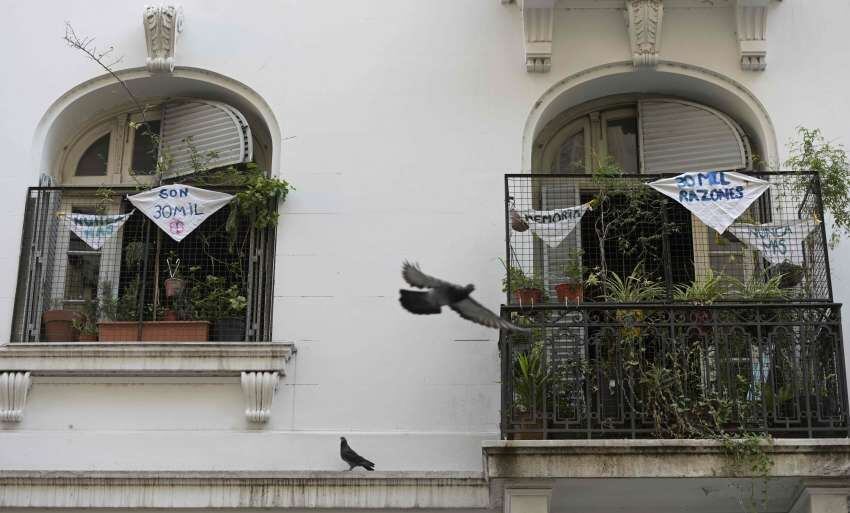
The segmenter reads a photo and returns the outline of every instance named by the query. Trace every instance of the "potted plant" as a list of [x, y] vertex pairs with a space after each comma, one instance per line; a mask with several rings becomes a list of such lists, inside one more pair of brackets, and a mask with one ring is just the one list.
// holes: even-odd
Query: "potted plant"
[[74, 321], [78, 319], [80, 315], [78, 312], [64, 309], [64, 300], [58, 299], [53, 302], [53, 307], [47, 310], [42, 313], [42, 319], [44, 338], [45, 342], [72, 342], [77, 340], [77, 332], [74, 327]]
[[[98, 323], [100, 341], [117, 342], [136, 341], [183, 342], [209, 341], [210, 322], [194, 318], [187, 301], [175, 300], [174, 304], [178, 315], [178, 320], [152, 320], [139, 322], [138, 302], [140, 283], [138, 277], [128, 284], [121, 296], [113, 297], [111, 287], [104, 287], [102, 302], [104, 319]], [[148, 315], [155, 317], [162, 313], [159, 308], [154, 312], [149, 308]], [[185, 294], [180, 294], [177, 298], [182, 298]]]
[[[690, 303], [701, 306], [705, 305], [709, 305], [721, 299], [726, 291], [726, 281], [722, 274], [715, 274], [710, 269], [706, 275], [695, 280], [690, 285], [676, 285], [674, 288], [673, 299], [677, 301]], [[694, 312], [694, 319], [699, 326], [708, 322], [711, 316], [709, 309], [696, 309]]]
[[198, 317], [212, 322], [213, 332], [213, 341], [241, 341], [245, 339], [245, 330], [246, 326], [245, 311], [247, 307], [247, 299], [242, 293], [240, 285], [236, 284], [229, 284], [225, 278], [208, 274], [202, 281], [193, 285], [191, 302]]
[[165, 294], [166, 297], [171, 298], [178, 296], [184, 291], [186, 282], [180, 273], [180, 260], [173, 251], [169, 255], [166, 260], [169, 276], [164, 282]]
[[566, 263], [563, 268], [563, 275], [567, 278], [565, 282], [556, 284], [554, 288], [558, 298], [558, 302], [566, 304], [570, 302], [579, 303], [583, 300], [583, 282], [582, 263], [581, 258], [584, 252], [580, 249], [572, 249], [569, 254]]
[[504, 261], [499, 259], [506, 271], [506, 275], [503, 279], [502, 284], [502, 291], [507, 293], [509, 285], [514, 296], [514, 300], [521, 305], [532, 305], [543, 303], [546, 299], [544, 288], [543, 279], [539, 276], [535, 274], [528, 276], [520, 268], [506, 265]]
[[[545, 438], [543, 430], [545, 423], [544, 413], [547, 389], [552, 379], [552, 375], [548, 367], [545, 357], [545, 347], [541, 340], [533, 343], [528, 350], [517, 354], [513, 369], [514, 401], [514, 411], [517, 415], [520, 430], [513, 435], [514, 440], [541, 440]], [[536, 330], [532, 330], [532, 339], [539, 338], [534, 336]]]
[[[620, 304], [639, 303], [651, 302], [661, 297], [664, 292], [664, 287], [644, 273], [643, 266], [639, 263], [628, 277], [622, 278], [616, 272], [610, 271], [596, 280], [602, 285], [603, 291], [602, 298], [606, 301]], [[644, 311], [640, 309], [618, 309], [615, 313], [617, 321], [625, 325], [620, 330], [621, 336], [625, 338], [637, 338], [641, 333], [641, 328], [632, 326], [634, 323], [642, 321], [644, 317]]]
[[78, 341], [83, 342], [93, 342], [98, 341], [98, 323], [100, 312], [100, 305], [98, 300], [88, 300], [83, 305], [82, 311], [79, 316], [73, 320], [73, 327], [78, 333]]

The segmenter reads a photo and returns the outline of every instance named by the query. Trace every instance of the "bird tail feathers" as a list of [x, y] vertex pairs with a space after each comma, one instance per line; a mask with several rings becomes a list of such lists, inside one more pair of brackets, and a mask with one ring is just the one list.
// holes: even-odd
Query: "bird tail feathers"
[[415, 314], [437, 314], [441, 312], [440, 306], [435, 305], [429, 300], [427, 292], [422, 292], [400, 289], [400, 302], [405, 309]]
[[375, 464], [370, 461], [363, 459], [360, 465], [368, 471], [374, 471], [374, 465]]

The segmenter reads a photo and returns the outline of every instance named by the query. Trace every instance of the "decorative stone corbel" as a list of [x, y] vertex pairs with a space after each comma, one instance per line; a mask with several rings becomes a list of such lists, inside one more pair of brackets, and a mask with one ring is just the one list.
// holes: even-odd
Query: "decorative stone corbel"
[[169, 5], [162, 5], [158, 6], [146, 6], [143, 15], [143, 21], [145, 33], [147, 50], [146, 68], [152, 73], [173, 71], [175, 64], [174, 58], [178, 33], [182, 32], [183, 19], [182, 8]]
[[770, 0], [737, 0], [736, 11], [736, 28], [741, 66], [743, 70], [762, 71], [766, 68], [766, 57], [767, 43], [766, 39], [767, 21], [767, 7]]
[[29, 390], [31, 386], [31, 379], [30, 372], [0, 372], [0, 422], [19, 422], [23, 419], [23, 414]]
[[658, 63], [660, 51], [660, 43], [663, 13], [663, 0], [625, 0], [625, 14], [634, 66], [637, 68], [642, 67], [655, 67]]
[[527, 72], [543, 73], [549, 71], [551, 67], [552, 45], [555, 0], [523, 0], [521, 4], [524, 36], [524, 49]]
[[278, 387], [279, 377], [279, 372], [241, 372], [241, 384], [246, 404], [245, 414], [248, 421], [256, 423], [263, 423], [267, 422], [271, 414], [271, 406]]

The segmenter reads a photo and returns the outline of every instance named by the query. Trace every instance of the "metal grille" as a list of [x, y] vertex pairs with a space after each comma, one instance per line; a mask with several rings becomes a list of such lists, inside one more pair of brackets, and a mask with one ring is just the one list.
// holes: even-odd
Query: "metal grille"
[[70, 214], [116, 215], [132, 212], [133, 207], [125, 197], [137, 191], [112, 189], [40, 187], [28, 191], [11, 341], [42, 342], [62, 342], [83, 340], [216, 341], [266, 340], [270, 338], [274, 249], [274, 229], [253, 229], [248, 220], [240, 217], [230, 231], [227, 226], [229, 211], [226, 207], [213, 214], [178, 244], [139, 211], [132, 214], [114, 235], [103, 238], [103, 248], [96, 249], [71, 230]]
[[[630, 175], [602, 179], [588, 175], [544, 174], [505, 175], [505, 196], [506, 262], [510, 270], [506, 280], [507, 304], [564, 303], [571, 300], [603, 301], [606, 291], [591, 279], [615, 275], [623, 279], [635, 273], [660, 285], [661, 289], [650, 301], [677, 301], [693, 285], [713, 279], [721, 283], [722, 293], [706, 302], [763, 300], [831, 301], [832, 297], [818, 178], [814, 173], [748, 173], [769, 182], [771, 187], [736, 220], [736, 227], [749, 226], [754, 233], [787, 224], [796, 228], [782, 236], [781, 248], [772, 237], [766, 237], [763, 243], [740, 239], [729, 230], [721, 235], [701, 222], [680, 204], [645, 184], [664, 176]], [[570, 234], [555, 244], [547, 244], [522, 219], [526, 215], [584, 205], [592, 206]], [[543, 295], [531, 296], [516, 294], [517, 289], [536, 288], [542, 289]], [[565, 285], [581, 285], [581, 291], [564, 295]]]
[[502, 435], [511, 438], [588, 438], [705, 437], [707, 433], [732, 432], [758, 432], [780, 437], [843, 437], [848, 435], [848, 410], [839, 305], [827, 303], [684, 305], [584, 304], [574, 306], [502, 307], [502, 316], [531, 329], [529, 333], [503, 331], [500, 342], [502, 367]]

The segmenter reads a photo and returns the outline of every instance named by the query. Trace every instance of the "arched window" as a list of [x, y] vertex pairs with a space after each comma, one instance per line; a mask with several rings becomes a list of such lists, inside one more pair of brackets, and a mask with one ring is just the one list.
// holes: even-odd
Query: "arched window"
[[[546, 125], [536, 137], [532, 155], [535, 173], [577, 175], [575, 179], [544, 181], [532, 193], [542, 210], [570, 207], [588, 202], [597, 194], [598, 186], [590, 176], [595, 169], [613, 164], [625, 175], [676, 174], [687, 171], [752, 169], [752, 154], [749, 138], [738, 124], [725, 114], [707, 106], [675, 98], [632, 96], [596, 100], [563, 112]], [[673, 282], [685, 283], [713, 272], [746, 280], [753, 272], [755, 258], [741, 259], [748, 249], [730, 235], [719, 236], [681, 206], [673, 205], [665, 214], [676, 228], [667, 236], [671, 258], [665, 270], [661, 264], [652, 266], [652, 273], [670, 272]], [[584, 216], [581, 227], [572, 233], [568, 242], [556, 248], [546, 247], [537, 243], [532, 252], [540, 258], [537, 263], [544, 276], [555, 276], [563, 269], [564, 263], [576, 260], [576, 248], [582, 248], [582, 268], [591, 269], [601, 266], [601, 254], [607, 253], [605, 267], [627, 276], [639, 263], [648, 265], [646, 253], [652, 253], [653, 247], [642, 253], [629, 254], [618, 238], [633, 246], [652, 239], [658, 230], [657, 224], [647, 223], [638, 231], [610, 236], [612, 246], [603, 252], [599, 248], [593, 220], [600, 214], [597, 210]], [[615, 203], [605, 206], [619, 215], [624, 207]], [[753, 219], [760, 218], [755, 205], [751, 214]]]
[[[126, 197], [156, 184], [185, 184], [211, 190], [223, 185], [232, 193], [241, 185], [239, 174], [269, 172], [267, 129], [253, 130], [243, 113], [229, 104], [205, 99], [183, 98], [145, 102], [144, 113], [135, 108], [117, 110], [83, 125], [62, 150], [52, 186], [32, 188], [28, 195], [21, 278], [16, 299], [13, 339], [24, 341], [51, 341], [47, 334], [46, 313], [52, 311], [71, 312], [80, 326], [72, 334], [77, 338], [87, 330], [103, 334], [97, 322], [126, 323], [141, 326], [130, 337], [151, 340], [139, 321], [206, 323], [212, 340], [267, 340], [270, 335], [274, 226], [257, 226], [243, 215], [230, 216], [229, 208], [212, 211], [179, 242], [133, 207]], [[175, 218], [170, 234], [188, 233], [190, 221]], [[203, 215], [204, 202], [197, 201], [193, 215]], [[178, 330], [167, 340], [184, 340]], [[218, 322], [230, 321], [227, 326], [217, 327]], [[182, 279], [183, 288], [174, 289]]]

